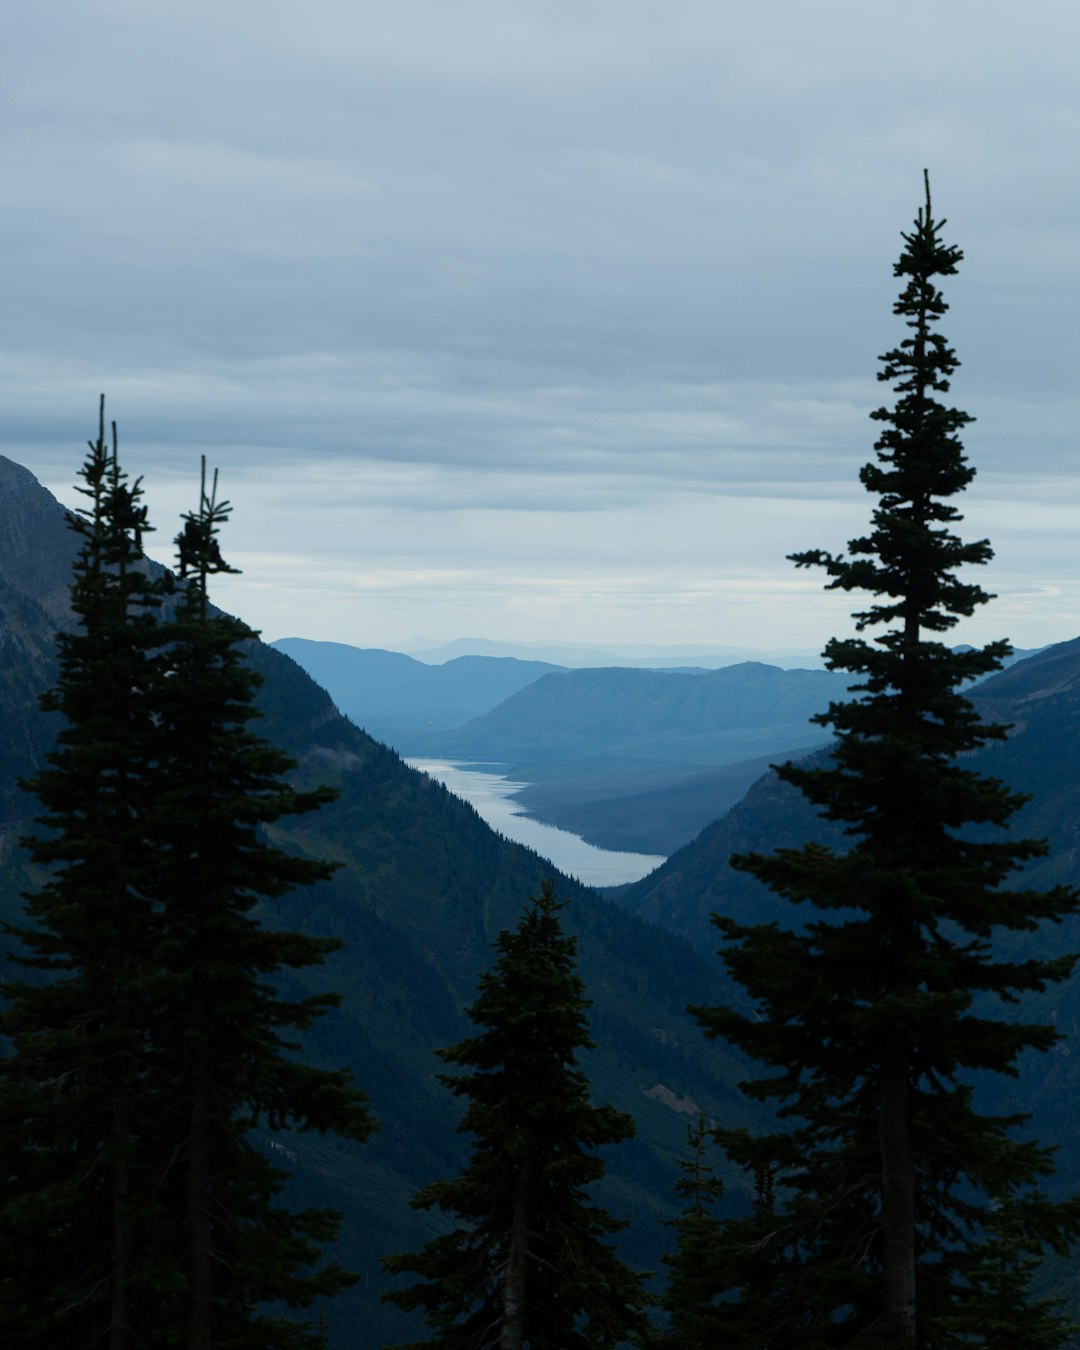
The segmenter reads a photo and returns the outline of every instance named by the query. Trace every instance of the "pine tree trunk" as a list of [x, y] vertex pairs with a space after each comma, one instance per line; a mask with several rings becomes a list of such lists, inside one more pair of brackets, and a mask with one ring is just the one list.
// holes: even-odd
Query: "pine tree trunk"
[[131, 1188], [130, 1165], [126, 1154], [130, 1132], [129, 1107], [126, 1090], [121, 1084], [114, 1111], [114, 1131], [113, 1146], [120, 1148], [112, 1163], [113, 1217], [113, 1261], [109, 1337], [109, 1350], [129, 1350], [131, 1338], [129, 1295], [131, 1267], [134, 1247], [131, 1212]]
[[190, 1149], [187, 1180], [188, 1198], [190, 1301], [188, 1320], [188, 1350], [210, 1350], [213, 1289], [209, 1195], [209, 1118], [205, 1045], [199, 1043], [195, 1050]]
[[895, 1331], [898, 1345], [914, 1347], [916, 1332], [916, 1296], [913, 1163], [910, 1138], [908, 1080], [908, 1036], [905, 1028], [898, 1026], [888, 1029], [880, 1076], [879, 1140], [882, 1169], [882, 1206], [885, 1313], [890, 1329]]
[[[886, 1321], [899, 1346], [915, 1346], [916, 1331], [916, 1276], [914, 1214], [914, 1166], [912, 1158], [909, 1107], [910, 1040], [906, 1026], [892, 1025], [886, 1033], [880, 1072], [879, 1123], [879, 1142], [882, 1170], [883, 1254]], [[921, 636], [915, 600], [910, 600], [911, 608], [905, 618], [904, 635], [905, 660], [912, 660]], [[901, 925], [899, 944], [905, 945], [909, 937]]]
[[503, 1289], [503, 1314], [499, 1350], [522, 1350], [524, 1342], [526, 1280], [528, 1252], [528, 1185], [530, 1165], [526, 1159], [519, 1174], [515, 1191], [510, 1243]]

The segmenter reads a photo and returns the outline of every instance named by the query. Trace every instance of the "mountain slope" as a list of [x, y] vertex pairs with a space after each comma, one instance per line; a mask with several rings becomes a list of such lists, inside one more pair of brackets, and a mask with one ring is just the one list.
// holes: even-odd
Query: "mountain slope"
[[844, 678], [823, 670], [787, 670], [749, 662], [713, 671], [691, 674], [620, 668], [585, 669], [547, 675], [517, 693], [483, 717], [432, 740], [441, 752], [534, 764], [578, 761], [592, 757], [619, 758], [711, 767], [794, 744], [809, 744], [824, 739], [825, 733], [807, 725], [810, 717], [846, 691]]
[[631, 789], [618, 793], [619, 779], [612, 773], [544, 777], [516, 794], [515, 801], [544, 822], [575, 832], [599, 848], [668, 856], [697, 836], [702, 830], [733, 807], [774, 761], [792, 757], [786, 753], [775, 753], [710, 769], [647, 778], [640, 774], [627, 777], [622, 785]]
[[[380, 1255], [417, 1248], [440, 1220], [412, 1212], [407, 1200], [420, 1184], [458, 1170], [464, 1147], [454, 1132], [456, 1105], [434, 1077], [441, 1066], [431, 1051], [466, 1034], [462, 1008], [474, 998], [476, 977], [492, 963], [491, 941], [501, 928], [513, 926], [525, 900], [554, 869], [536, 855], [493, 834], [472, 810], [337, 714], [329, 696], [284, 654], [255, 642], [249, 659], [266, 678], [260, 697], [266, 735], [299, 759], [298, 779], [339, 785], [340, 800], [315, 815], [287, 821], [273, 834], [283, 845], [343, 863], [333, 880], [273, 905], [273, 924], [343, 937], [347, 946], [324, 969], [292, 973], [285, 985], [301, 993], [336, 988], [345, 998], [343, 1009], [324, 1017], [306, 1043], [305, 1054], [330, 1066], [348, 1064], [370, 1096], [384, 1128], [372, 1144], [358, 1146], [312, 1136], [259, 1138], [291, 1172], [298, 1200], [333, 1205], [346, 1213], [338, 1257], [364, 1274], [361, 1286], [328, 1309], [335, 1348], [380, 1344], [416, 1333], [416, 1321], [378, 1304]], [[566, 926], [581, 935], [580, 969], [591, 998], [596, 1049], [587, 1065], [596, 1098], [632, 1113], [640, 1138], [611, 1152], [603, 1203], [633, 1221], [622, 1247], [630, 1261], [654, 1269], [668, 1235], [659, 1222], [673, 1213], [672, 1183], [689, 1113], [699, 1108], [730, 1123], [747, 1119], [747, 1108], [732, 1086], [740, 1071], [732, 1056], [707, 1045], [684, 1011], [687, 1000], [714, 1001], [725, 992], [723, 976], [678, 940], [626, 915], [567, 877], [559, 879], [559, 892], [572, 900]], [[51, 681], [52, 615], [66, 622], [55, 584], [75, 550], [58, 504], [24, 470], [0, 458], [0, 499], [6, 503], [0, 561], [0, 694], [8, 737], [0, 740], [5, 856], [0, 871], [0, 919], [15, 918], [21, 892], [36, 881], [11, 841], [33, 813], [34, 803], [18, 796], [14, 779], [31, 771], [55, 735], [55, 720], [33, 709], [34, 695]], [[36, 541], [45, 538], [53, 549], [39, 571], [33, 560]]]
[[[984, 718], [1013, 726], [1007, 741], [986, 747], [973, 758], [981, 770], [1002, 779], [1013, 789], [1033, 795], [1017, 819], [1013, 831], [1050, 841], [1050, 857], [1033, 863], [1026, 872], [1034, 885], [1061, 880], [1080, 885], [1080, 639], [1051, 646], [987, 679], [970, 696]], [[767, 893], [752, 879], [727, 866], [731, 853], [793, 846], [813, 837], [836, 843], [840, 831], [820, 820], [803, 797], [768, 774], [753, 785], [746, 797], [648, 877], [617, 891], [620, 905], [684, 935], [701, 949], [715, 944], [710, 914], [718, 910], [743, 919], [768, 906]]]
[[693, 837], [706, 823], [737, 800], [768, 760], [804, 751], [827, 740], [827, 734], [809, 720], [847, 689], [843, 678], [823, 670], [790, 670], [746, 661], [714, 671], [691, 673], [613, 667], [577, 670], [543, 676], [484, 715], [455, 730], [431, 733], [418, 753], [505, 764], [511, 778], [530, 784], [516, 799], [536, 818], [583, 835], [597, 846], [647, 853], [667, 853]]

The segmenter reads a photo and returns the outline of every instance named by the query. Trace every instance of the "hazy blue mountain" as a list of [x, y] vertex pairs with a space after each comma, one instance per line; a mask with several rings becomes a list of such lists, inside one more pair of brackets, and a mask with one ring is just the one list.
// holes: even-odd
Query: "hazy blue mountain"
[[759, 663], [744, 663], [715, 671], [687, 674], [621, 668], [587, 669], [547, 675], [513, 695], [483, 717], [431, 739], [442, 753], [536, 765], [579, 761], [600, 757], [684, 767], [692, 765], [715, 767], [794, 744], [810, 745], [826, 738], [822, 730], [809, 725], [809, 718], [847, 690], [845, 677], [822, 670], [784, 670]]
[[[1013, 729], [1007, 741], [984, 748], [972, 758], [975, 764], [1033, 798], [1018, 816], [1013, 830], [1049, 839], [1051, 856], [1030, 866], [1033, 880], [1080, 882], [1080, 639], [1051, 646], [987, 679], [970, 696], [987, 720], [1009, 723]], [[839, 832], [820, 821], [802, 796], [769, 773], [755, 783], [744, 798], [646, 879], [618, 890], [619, 903], [680, 933], [701, 948], [715, 945], [710, 913], [718, 910], [742, 918], [769, 904], [768, 893], [753, 879], [728, 867], [731, 853], [794, 845], [813, 837], [835, 842]]]
[[[414, 638], [401, 644], [399, 649], [423, 662], [438, 664], [463, 655], [510, 656], [522, 659], [546, 660], [568, 668], [621, 666], [646, 669], [714, 669], [746, 662], [760, 662], [785, 669], [823, 669], [821, 651], [810, 648], [765, 649], [709, 644], [704, 645], [612, 644], [601, 647], [554, 641], [516, 642], [478, 638], [462, 638], [441, 644], [432, 644], [428, 639]], [[1018, 649], [1012, 659], [1020, 659], [1038, 649]]]
[[419, 639], [402, 646], [409, 654], [424, 662], [439, 663], [464, 655], [512, 656], [522, 659], [545, 660], [570, 668], [619, 666], [662, 669], [713, 669], [748, 661], [760, 661], [785, 668], [821, 666], [820, 653], [811, 649], [781, 649], [773, 651], [733, 646], [697, 645], [662, 646], [654, 644], [614, 644], [601, 647], [562, 642], [541, 641], [525, 643], [476, 638], [464, 638], [434, 646]]
[[487, 712], [534, 680], [563, 668], [543, 661], [524, 661], [509, 657], [461, 656], [440, 665], [429, 665], [402, 653], [299, 638], [282, 638], [270, 644], [296, 661], [332, 697], [339, 710], [374, 737], [408, 755], [419, 738], [432, 730], [455, 727]]
[[505, 764], [510, 778], [531, 784], [517, 799], [537, 818], [578, 833], [601, 847], [665, 854], [694, 836], [706, 823], [737, 800], [773, 757], [804, 751], [827, 741], [827, 734], [809, 720], [847, 689], [843, 677], [823, 670], [785, 670], [760, 663], [743, 663], [717, 670], [686, 673], [621, 667], [575, 670], [544, 676], [482, 716], [455, 730], [434, 732], [419, 742], [415, 753]]
[[[490, 944], [499, 931], [514, 924], [528, 895], [556, 870], [539, 856], [494, 834], [471, 809], [339, 715], [327, 694], [284, 653], [253, 642], [249, 658], [267, 679], [260, 697], [266, 734], [300, 760], [299, 781], [336, 783], [340, 800], [314, 815], [285, 820], [270, 833], [284, 846], [343, 863], [331, 882], [289, 897], [272, 911], [275, 925], [343, 937], [347, 946], [324, 971], [292, 972], [294, 995], [336, 988], [346, 1000], [306, 1041], [305, 1054], [328, 1065], [349, 1065], [371, 1097], [383, 1130], [364, 1147], [305, 1135], [261, 1138], [276, 1160], [291, 1170], [298, 1201], [333, 1205], [346, 1213], [338, 1257], [365, 1276], [357, 1289], [328, 1307], [334, 1350], [406, 1340], [420, 1332], [415, 1319], [378, 1304], [381, 1254], [417, 1249], [440, 1222], [412, 1211], [407, 1200], [420, 1184], [457, 1172], [464, 1146], [454, 1130], [458, 1107], [434, 1077], [442, 1067], [431, 1051], [468, 1033], [461, 1009], [474, 998], [476, 977], [493, 962]], [[622, 1243], [626, 1258], [651, 1270], [670, 1237], [661, 1221], [674, 1215], [675, 1160], [685, 1144], [685, 1123], [699, 1107], [728, 1124], [749, 1119], [746, 1106], [733, 1086], [742, 1069], [725, 1049], [707, 1045], [683, 1009], [688, 1001], [709, 1002], [724, 997], [727, 984], [715, 963], [703, 961], [684, 943], [628, 915], [568, 878], [559, 878], [559, 892], [572, 900], [566, 925], [581, 936], [580, 968], [590, 997], [597, 1048], [586, 1064], [596, 1097], [634, 1115], [640, 1137], [611, 1151], [601, 1202], [633, 1222]], [[68, 622], [58, 584], [75, 551], [59, 505], [28, 473], [0, 457], [0, 727], [0, 920], [17, 916], [22, 891], [34, 885], [13, 842], [36, 808], [12, 786], [38, 764], [55, 734], [55, 720], [36, 711], [35, 695], [53, 680], [52, 633], [55, 621]], [[47, 550], [39, 568], [34, 561], [39, 541]]]

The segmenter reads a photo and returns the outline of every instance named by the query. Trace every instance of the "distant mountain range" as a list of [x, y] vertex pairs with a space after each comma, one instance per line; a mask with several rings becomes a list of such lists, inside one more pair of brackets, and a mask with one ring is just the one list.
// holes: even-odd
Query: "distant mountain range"
[[823, 670], [785, 670], [759, 663], [743, 664], [692, 674], [623, 668], [587, 669], [546, 675], [463, 727], [429, 735], [415, 753], [506, 763], [511, 778], [531, 784], [517, 799], [541, 819], [579, 833], [597, 845], [647, 853], [671, 853], [737, 800], [773, 759], [824, 744], [829, 735], [809, 719], [847, 691], [845, 678]]
[[[514, 799], [533, 817], [573, 832], [603, 848], [668, 856], [736, 803], [770, 764], [826, 743], [829, 733], [809, 720], [847, 692], [844, 678], [820, 668], [790, 668], [748, 660], [707, 669], [642, 668], [628, 662], [645, 647], [606, 651], [558, 648], [567, 658], [607, 658], [603, 667], [567, 668], [495, 654], [454, 655], [462, 648], [532, 651], [546, 648], [463, 639], [424, 656], [451, 655], [443, 664], [428, 664], [401, 653], [286, 637], [273, 645], [296, 659], [356, 724], [405, 755], [501, 765], [512, 779], [529, 785]], [[740, 649], [692, 648], [679, 660], [714, 659]]]
[[439, 665], [429, 665], [402, 653], [378, 649], [364, 649], [338, 643], [285, 637], [270, 644], [293, 659], [330, 693], [340, 711], [375, 738], [407, 753], [431, 731], [455, 727], [485, 713], [528, 684], [563, 667], [540, 661], [526, 661], [510, 657], [460, 656]]
[[[442, 1066], [431, 1052], [468, 1034], [462, 1008], [474, 999], [477, 976], [491, 965], [494, 936], [515, 923], [526, 899], [555, 869], [537, 855], [494, 834], [470, 808], [337, 714], [329, 697], [284, 653], [255, 642], [248, 659], [266, 678], [260, 697], [264, 733], [299, 760], [301, 781], [334, 783], [342, 792], [337, 802], [312, 815], [280, 822], [271, 835], [285, 847], [342, 862], [332, 881], [289, 897], [272, 907], [274, 924], [343, 938], [347, 946], [325, 969], [291, 973], [290, 997], [334, 988], [344, 995], [343, 1007], [324, 1018], [305, 1042], [305, 1053], [328, 1065], [350, 1065], [382, 1121], [382, 1131], [364, 1147], [308, 1135], [260, 1138], [291, 1169], [297, 1202], [336, 1206], [346, 1214], [338, 1258], [364, 1275], [361, 1284], [329, 1308], [333, 1350], [408, 1340], [422, 1333], [416, 1319], [379, 1304], [381, 1255], [415, 1249], [433, 1233], [433, 1220], [410, 1209], [408, 1198], [423, 1183], [459, 1170], [465, 1143], [454, 1131], [460, 1107], [434, 1079]], [[566, 925], [581, 936], [580, 969], [590, 995], [596, 1048], [585, 1064], [596, 1098], [633, 1114], [639, 1139], [611, 1150], [600, 1201], [632, 1223], [621, 1243], [626, 1257], [641, 1268], [654, 1269], [670, 1238], [661, 1221], [677, 1212], [673, 1186], [689, 1113], [701, 1108], [725, 1122], [750, 1121], [750, 1110], [734, 1088], [741, 1066], [725, 1048], [708, 1045], [684, 1010], [687, 1001], [716, 1002], [728, 988], [721, 972], [681, 941], [627, 914], [568, 878], [560, 877], [559, 893], [571, 900]], [[56, 732], [56, 720], [37, 711], [37, 695], [55, 680], [53, 630], [70, 623], [65, 592], [75, 545], [62, 508], [25, 469], [0, 457], [0, 920], [14, 921], [21, 911], [21, 892], [35, 886], [15, 842], [37, 809], [14, 785], [41, 762]]]
[[847, 691], [846, 677], [822, 670], [785, 670], [757, 663], [745, 663], [695, 675], [622, 668], [587, 669], [544, 675], [466, 726], [430, 738], [440, 753], [539, 765], [593, 760], [597, 756], [682, 768], [688, 765], [712, 767], [771, 752], [786, 745], [819, 743], [824, 733], [808, 725], [809, 718]]
[[601, 847], [667, 855], [738, 800], [771, 760], [824, 743], [828, 735], [808, 720], [847, 690], [844, 678], [823, 670], [789, 670], [751, 662], [692, 673], [624, 667], [567, 670], [508, 657], [460, 656], [430, 667], [400, 653], [291, 638], [272, 644], [302, 665], [354, 722], [404, 755], [502, 763], [511, 777], [530, 784], [516, 799], [535, 817], [579, 834]]
[[466, 654], [548, 661], [567, 668], [618, 666], [642, 668], [709, 669], [750, 661], [759, 661], [784, 668], [821, 666], [820, 652], [813, 649], [789, 649], [770, 650], [720, 645], [684, 645], [677, 648], [646, 644], [620, 644], [599, 646], [549, 641], [524, 643], [475, 638], [461, 638], [445, 644], [432, 645], [421, 638], [402, 645], [402, 650], [421, 661], [438, 664]]

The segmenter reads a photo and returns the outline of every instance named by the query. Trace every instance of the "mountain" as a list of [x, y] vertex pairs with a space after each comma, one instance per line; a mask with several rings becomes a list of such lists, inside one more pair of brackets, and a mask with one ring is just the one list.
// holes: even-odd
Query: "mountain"
[[[1033, 798], [1017, 817], [1012, 830], [1050, 841], [1050, 857], [1031, 864], [1026, 874], [1034, 885], [1062, 880], [1080, 884], [1080, 639], [1048, 647], [987, 679], [970, 696], [985, 720], [1012, 724], [1007, 741], [989, 745], [973, 756], [974, 764]], [[801, 795], [768, 773], [729, 811], [642, 881], [611, 891], [626, 908], [683, 935], [701, 949], [715, 945], [710, 916], [716, 910], [749, 920], [771, 902], [757, 882], [727, 866], [732, 853], [795, 845], [814, 837], [833, 844], [841, 838], [838, 830], [821, 821]]]
[[507, 761], [517, 766], [580, 762], [602, 758], [683, 768], [693, 765], [713, 767], [794, 744], [809, 745], [827, 738], [825, 732], [807, 725], [809, 718], [847, 690], [845, 678], [824, 670], [784, 670], [759, 663], [744, 663], [714, 671], [686, 674], [619, 668], [573, 670], [545, 676], [501, 703], [497, 708], [460, 728], [430, 738], [442, 753]]
[[615, 781], [607, 774], [558, 776], [527, 786], [513, 798], [531, 815], [551, 825], [576, 833], [595, 846], [606, 849], [669, 856], [734, 806], [777, 759], [790, 758], [788, 753], [773, 753], [708, 770], [645, 777], [639, 774], [627, 780], [631, 783], [651, 782], [649, 788], [611, 796]]
[[515, 799], [539, 819], [569, 829], [601, 847], [666, 853], [693, 837], [709, 820], [737, 800], [770, 760], [824, 743], [828, 735], [808, 720], [847, 690], [843, 677], [823, 670], [786, 670], [760, 663], [747, 663], [692, 674], [621, 667], [575, 670], [545, 676], [516, 693], [487, 714], [451, 731], [434, 732], [417, 742], [416, 753], [506, 764], [509, 775], [530, 785]]
[[[459, 1107], [434, 1077], [442, 1066], [431, 1052], [468, 1034], [462, 1008], [474, 999], [477, 976], [492, 964], [491, 940], [516, 921], [525, 900], [555, 868], [535, 854], [494, 834], [471, 809], [339, 715], [328, 694], [283, 653], [253, 642], [249, 660], [266, 678], [260, 697], [264, 733], [299, 760], [298, 781], [333, 783], [342, 791], [336, 803], [310, 816], [286, 819], [270, 833], [282, 846], [343, 864], [330, 882], [284, 898], [271, 911], [275, 926], [343, 937], [346, 946], [322, 969], [289, 973], [282, 983], [291, 995], [339, 990], [345, 1005], [318, 1022], [303, 1051], [315, 1062], [351, 1067], [383, 1124], [373, 1142], [360, 1146], [322, 1137], [261, 1134], [258, 1141], [290, 1170], [296, 1202], [332, 1205], [346, 1214], [337, 1257], [364, 1275], [359, 1287], [327, 1308], [335, 1350], [407, 1339], [420, 1333], [416, 1319], [379, 1304], [381, 1254], [415, 1249], [439, 1229], [440, 1218], [414, 1213], [407, 1200], [422, 1183], [457, 1172], [465, 1151], [454, 1131]], [[684, 1010], [687, 1001], [715, 1002], [729, 992], [723, 973], [681, 941], [617, 908], [568, 878], [558, 877], [559, 893], [571, 900], [566, 927], [580, 935], [580, 971], [586, 983], [597, 1047], [585, 1063], [596, 1097], [634, 1115], [639, 1138], [610, 1151], [601, 1203], [632, 1221], [621, 1250], [639, 1268], [655, 1269], [669, 1237], [661, 1222], [676, 1212], [672, 1188], [689, 1118], [700, 1108], [725, 1123], [750, 1122], [750, 1110], [734, 1087], [742, 1068], [725, 1048], [708, 1045]], [[40, 762], [55, 732], [55, 719], [37, 712], [34, 697], [54, 679], [52, 630], [67, 621], [63, 583], [75, 549], [60, 506], [24, 469], [0, 457], [0, 786], [0, 920], [14, 920], [36, 880], [13, 842], [36, 808], [14, 785]]]
[[543, 661], [525, 661], [510, 657], [460, 656], [441, 665], [429, 665], [399, 652], [359, 648], [339, 643], [285, 637], [270, 644], [296, 661], [314, 680], [329, 692], [339, 710], [377, 739], [392, 745], [402, 753], [410, 753], [416, 738], [432, 730], [455, 727], [485, 713], [536, 679], [563, 668]]
[[425, 639], [416, 639], [403, 645], [403, 649], [420, 661], [437, 664], [464, 655], [481, 655], [550, 661], [565, 667], [577, 668], [618, 666], [661, 669], [697, 668], [712, 669], [748, 661], [760, 661], [785, 668], [820, 666], [820, 653], [810, 649], [784, 649], [772, 651], [730, 646], [684, 645], [676, 648], [653, 645], [623, 644], [601, 647], [546, 641], [527, 643], [499, 641], [480, 638], [465, 638], [432, 647]]

